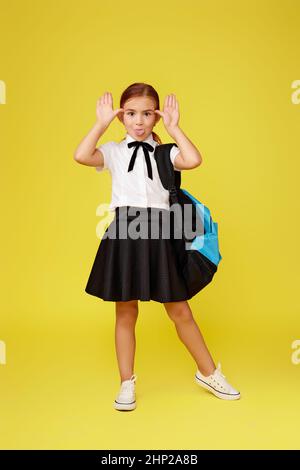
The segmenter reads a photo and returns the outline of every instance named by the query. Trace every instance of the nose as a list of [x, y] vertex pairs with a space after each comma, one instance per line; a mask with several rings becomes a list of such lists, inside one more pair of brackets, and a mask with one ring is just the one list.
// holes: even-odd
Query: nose
[[142, 121], [142, 116], [137, 116], [136, 119], [136, 125], [142, 125], [143, 119]]

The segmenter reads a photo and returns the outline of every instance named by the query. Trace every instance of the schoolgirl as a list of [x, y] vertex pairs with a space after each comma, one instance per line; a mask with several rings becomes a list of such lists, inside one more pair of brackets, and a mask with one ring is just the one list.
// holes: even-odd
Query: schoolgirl
[[[120, 108], [114, 110], [111, 92], [106, 92], [98, 99], [96, 113], [97, 119], [94, 126], [81, 142], [74, 153], [74, 159], [81, 164], [95, 167], [96, 171], [101, 172], [107, 169], [112, 176], [112, 194], [109, 208], [114, 217], [100, 242], [84, 292], [107, 301], [114, 301], [116, 310], [116, 324], [115, 339], [121, 386], [114, 402], [115, 410], [133, 410], [136, 406], [136, 395], [135, 384], [137, 376], [134, 372], [135, 334], [135, 326], [138, 315], [138, 301], [148, 301], [153, 300], [164, 304], [167, 313], [175, 324], [178, 335], [189, 351], [197, 364], [195, 382], [221, 399], [235, 400], [240, 398], [240, 393], [229, 384], [221, 371], [221, 365], [216, 366], [210, 354], [187, 301], [189, 297], [185, 283], [181, 273], [178, 251], [175, 247], [172, 228], [170, 238], [163, 237], [162, 222], [170, 209], [169, 200], [169, 192], [162, 187], [154, 155], [155, 146], [163, 143], [153, 129], [161, 118], [167, 132], [177, 145], [171, 148], [170, 158], [176, 171], [191, 170], [201, 165], [202, 157], [198, 150], [179, 127], [179, 107], [175, 94], [166, 96], [163, 111], [159, 111], [159, 97], [156, 91], [151, 85], [143, 83], [134, 83], [123, 92], [120, 101]], [[116, 116], [125, 128], [127, 134], [120, 142], [110, 141], [96, 147], [98, 141]], [[132, 236], [138, 216], [139, 227], [148, 228], [147, 236], [143, 237]], [[156, 238], [152, 237], [150, 227], [156, 221]], [[126, 227], [126, 236], [120, 236], [121, 227]]]

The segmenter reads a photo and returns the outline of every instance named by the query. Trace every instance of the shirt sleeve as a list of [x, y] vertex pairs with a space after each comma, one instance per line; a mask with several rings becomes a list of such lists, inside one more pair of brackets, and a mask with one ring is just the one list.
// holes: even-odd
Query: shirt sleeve
[[177, 154], [180, 153], [180, 149], [177, 146], [173, 145], [170, 152], [170, 159], [173, 165], [174, 169], [174, 170], [181, 171], [181, 169], [176, 168], [175, 164], [174, 166], [174, 161]]
[[104, 159], [104, 164], [103, 168], [98, 166], [94, 168], [96, 169], [96, 171], [100, 172], [106, 169], [111, 169], [111, 165], [112, 153], [114, 145], [114, 141], [109, 141], [111, 142], [104, 143], [97, 147], [97, 149], [101, 151], [103, 155]]

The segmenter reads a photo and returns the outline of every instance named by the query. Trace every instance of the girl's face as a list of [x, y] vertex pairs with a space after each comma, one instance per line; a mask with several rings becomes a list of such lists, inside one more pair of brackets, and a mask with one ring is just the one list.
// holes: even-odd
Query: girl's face
[[124, 111], [120, 119], [123, 123], [129, 135], [136, 140], [142, 141], [146, 139], [151, 133], [153, 128], [159, 120], [160, 116], [154, 112], [155, 108], [154, 100], [148, 97], [136, 97], [130, 99], [126, 101], [123, 107]]

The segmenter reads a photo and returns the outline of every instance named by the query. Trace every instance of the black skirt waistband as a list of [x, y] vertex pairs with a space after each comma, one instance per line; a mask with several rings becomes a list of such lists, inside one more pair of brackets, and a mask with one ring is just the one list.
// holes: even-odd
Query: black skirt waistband
[[149, 220], [161, 220], [162, 216], [169, 217], [171, 212], [168, 209], [153, 207], [125, 206], [118, 206], [115, 210], [115, 217], [120, 220], [133, 220], [138, 217], [140, 221]]

